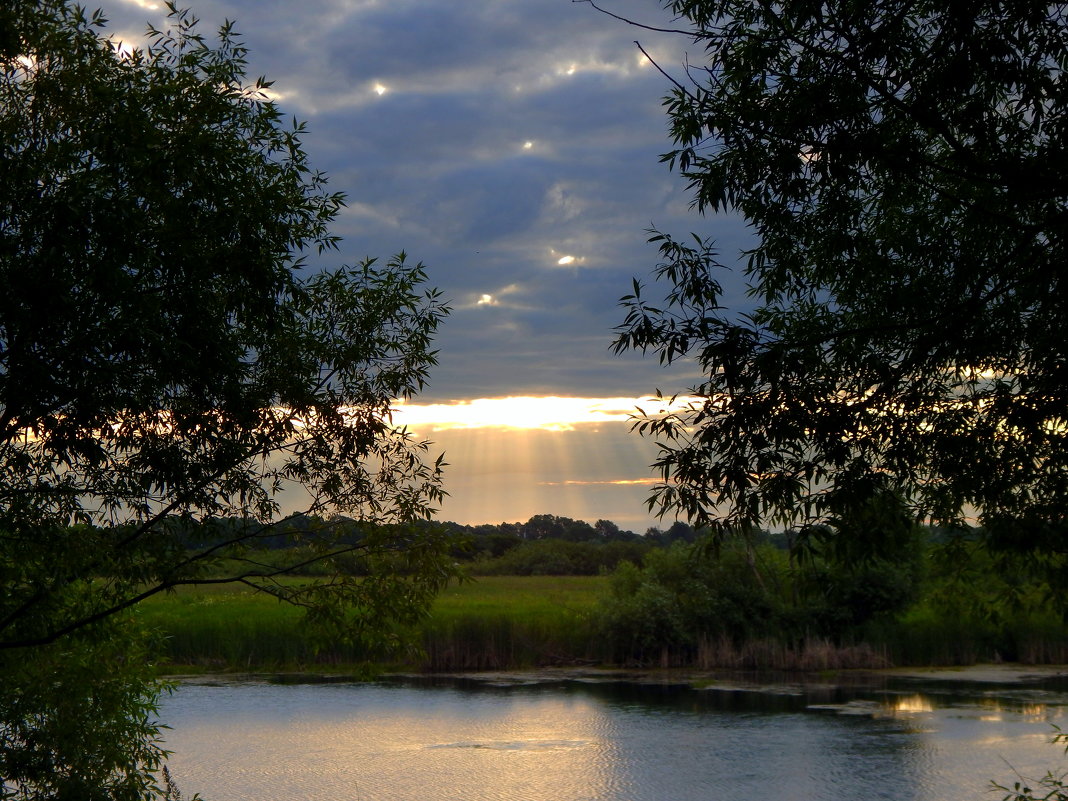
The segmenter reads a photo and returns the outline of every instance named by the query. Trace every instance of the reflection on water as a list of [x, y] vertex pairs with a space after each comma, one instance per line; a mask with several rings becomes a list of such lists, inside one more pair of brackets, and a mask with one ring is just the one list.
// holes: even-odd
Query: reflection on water
[[602, 704], [580, 695], [486, 693], [380, 685], [231, 685], [219, 687], [181, 687], [162, 714], [173, 729], [167, 745], [174, 750], [173, 767], [184, 792], [198, 791], [214, 801], [253, 799], [260, 801], [303, 799], [489, 799], [560, 798], [564, 787], [581, 787], [588, 798], [613, 798], [612, 775], [605, 767], [615, 763], [610, 721]]
[[903, 696], [892, 699], [886, 706], [893, 715], [910, 715], [912, 714], [934, 712], [934, 707], [932, 701], [924, 695], [914, 694], [915, 695]]
[[560, 740], [525, 740], [523, 741], [497, 742], [460, 742], [426, 746], [430, 748], [485, 748], [493, 750], [553, 750], [573, 748], [581, 748], [592, 744], [588, 741]]
[[185, 795], [201, 792], [209, 801], [372, 801], [440, 801], [482, 799], [508, 801], [678, 801], [744, 798], [771, 798], [801, 801], [836, 798], [965, 800], [988, 797], [989, 780], [1015, 781], [1010, 765], [1024, 775], [1039, 776], [1059, 763], [1061, 749], [1048, 744], [1053, 724], [1064, 719], [1068, 693], [1052, 686], [936, 688], [886, 684], [864, 687], [733, 684], [694, 690], [682, 686], [574, 682], [500, 686], [459, 682], [276, 685], [267, 683], [185, 684], [166, 700], [160, 716], [172, 727], [167, 736], [173, 770]]

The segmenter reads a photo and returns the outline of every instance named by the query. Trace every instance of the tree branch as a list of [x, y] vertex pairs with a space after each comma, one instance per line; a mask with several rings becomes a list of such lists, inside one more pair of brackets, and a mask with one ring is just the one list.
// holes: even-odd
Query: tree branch
[[572, 0], [573, 3], [584, 3], [589, 5], [599, 12], [605, 15], [632, 26], [655, 32], [658, 32], [682, 35], [692, 38], [697, 38], [692, 30], [664, 28], [641, 23], [614, 13], [597, 5], [593, 0]]

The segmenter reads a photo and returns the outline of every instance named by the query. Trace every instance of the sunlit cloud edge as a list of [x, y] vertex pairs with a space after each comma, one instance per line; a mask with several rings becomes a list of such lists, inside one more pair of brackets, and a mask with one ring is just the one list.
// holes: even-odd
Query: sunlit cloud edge
[[538, 486], [627, 486], [642, 485], [649, 486], [662, 483], [662, 479], [658, 478], [640, 478], [636, 479], [594, 480], [568, 480], [553, 482], [538, 482]]
[[553, 396], [509, 396], [496, 398], [482, 398], [446, 403], [429, 404], [398, 402], [393, 409], [393, 423], [415, 430], [491, 429], [532, 430], [559, 432], [573, 431], [581, 427], [632, 422], [639, 413], [664, 414], [685, 409], [693, 399], [681, 396], [672, 399], [649, 396], [600, 398]]

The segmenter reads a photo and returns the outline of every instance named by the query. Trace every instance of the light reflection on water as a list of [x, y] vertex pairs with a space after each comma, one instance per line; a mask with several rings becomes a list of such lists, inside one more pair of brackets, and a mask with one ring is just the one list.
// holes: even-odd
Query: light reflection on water
[[1063, 720], [1068, 694], [1036, 688], [974, 689], [933, 693], [882, 687], [855, 691], [742, 692], [573, 682], [564, 684], [507, 687], [394, 684], [185, 684], [165, 701], [160, 717], [170, 726], [166, 746], [175, 752], [170, 765], [186, 798], [199, 791], [207, 801], [452, 801], [585, 801], [674, 801], [771, 798], [801, 801], [836, 798], [961, 801], [988, 797], [991, 778], [1012, 785], [1015, 770], [1036, 777], [1059, 765], [1061, 750], [1049, 744], [1051, 724]]

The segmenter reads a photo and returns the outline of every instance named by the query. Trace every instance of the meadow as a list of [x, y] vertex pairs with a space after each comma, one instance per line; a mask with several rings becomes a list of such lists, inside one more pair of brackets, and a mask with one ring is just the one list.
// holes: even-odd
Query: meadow
[[353, 644], [321, 642], [303, 623], [302, 611], [240, 586], [216, 585], [194, 586], [155, 596], [140, 605], [137, 613], [142, 623], [159, 637], [162, 672], [181, 673], [227, 670], [336, 670], [359, 673], [386, 667], [426, 670], [469, 670], [535, 666], [555, 663], [600, 662], [606, 655], [597, 651], [597, 638], [592, 635], [593, 613], [607, 580], [599, 576], [489, 576], [449, 586], [436, 600], [430, 616], [413, 632], [401, 632], [417, 647], [397, 654], [389, 665], [373, 664], [367, 653]]

